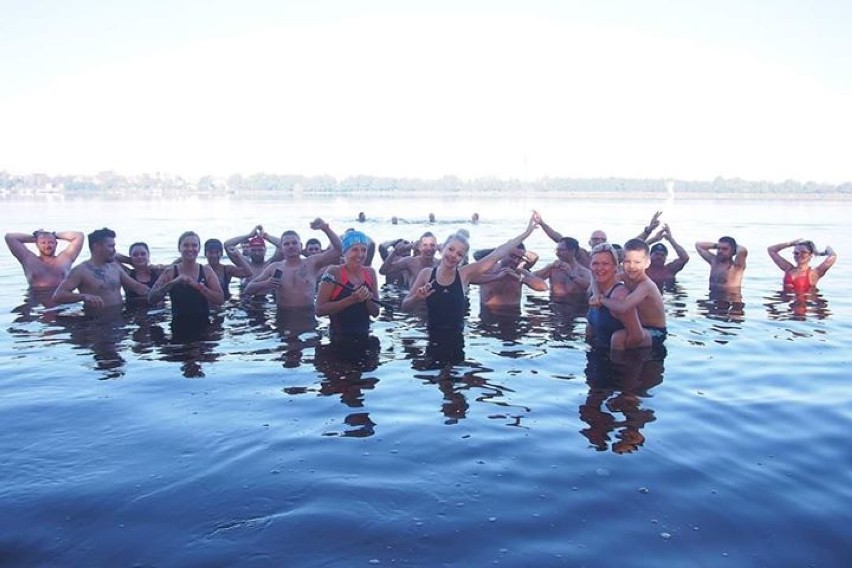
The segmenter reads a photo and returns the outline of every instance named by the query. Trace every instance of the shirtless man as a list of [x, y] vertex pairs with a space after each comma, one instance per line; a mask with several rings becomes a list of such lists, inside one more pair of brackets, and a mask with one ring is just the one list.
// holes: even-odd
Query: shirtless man
[[380, 268], [379, 273], [386, 276], [398, 272], [402, 273], [406, 287], [410, 287], [411, 284], [422, 269], [435, 267], [438, 263], [435, 257], [438, 247], [437, 239], [432, 232], [426, 232], [420, 238], [418, 245], [419, 254], [412, 257], [401, 257], [405, 247], [394, 248], [391, 253], [385, 260]]
[[[403, 258], [410, 257], [413, 251], [413, 244], [403, 238], [398, 238], [382, 242], [378, 246], [378, 250], [383, 263], [390, 256], [392, 252], [399, 258]], [[400, 269], [390, 269], [385, 274], [387, 284], [392, 284], [398, 286], [402, 286], [406, 285], [404, 272]]]
[[625, 348], [661, 346], [667, 336], [666, 319], [663, 301], [658, 287], [645, 272], [650, 263], [648, 244], [639, 238], [627, 241], [624, 246], [623, 273], [623, 281], [629, 293], [623, 298], [600, 298], [600, 302], [610, 310], [617, 317], [629, 310], [636, 309], [643, 331], [640, 335], [628, 336], [626, 331], [615, 331], [612, 339], [613, 345]]
[[252, 274], [251, 277], [245, 278], [243, 282], [246, 283], [258, 275], [274, 261], [280, 260], [280, 256], [275, 255], [267, 261], [266, 256], [266, 242], [268, 241], [277, 247], [278, 243], [277, 240], [267, 234], [261, 225], [257, 225], [249, 233], [226, 240], [223, 246], [232, 262], [236, 265], [238, 264], [229, 251], [236, 250], [237, 246], [247, 245], [249, 265]]
[[[31, 289], [52, 292], [69, 273], [74, 262], [83, 248], [84, 236], [82, 232], [67, 231], [56, 233], [39, 229], [31, 234], [17, 233], [6, 233], [5, 238], [7, 245], [12, 253], [22, 266], [26, 278]], [[69, 243], [60, 254], [56, 254], [58, 240], [63, 240]], [[25, 244], [34, 243], [38, 250], [38, 255], [34, 254]]]
[[577, 257], [580, 248], [577, 240], [571, 237], [562, 237], [558, 242], [556, 251], [557, 259], [546, 266], [534, 272], [535, 276], [549, 280], [550, 294], [551, 300], [557, 302], [580, 298], [585, 299], [591, 280], [591, 271], [579, 263]]
[[[94, 231], [88, 235], [88, 244], [91, 254], [90, 259], [74, 267], [54, 292], [53, 299], [56, 303], [73, 303], [82, 301], [86, 309], [100, 309], [122, 305], [122, 286], [144, 297], [148, 295], [149, 290], [146, 285], [134, 279], [115, 261], [115, 234], [111, 229], [103, 228]], [[80, 293], [75, 293], [75, 288]]]
[[[700, 256], [711, 265], [711, 270], [709, 280], [710, 289], [716, 291], [730, 291], [740, 289], [744, 271], [746, 267], [747, 249], [743, 245], [738, 245], [732, 237], [724, 236], [717, 242], [696, 242], [696, 249]], [[716, 255], [709, 251], [716, 249]]]
[[548, 284], [544, 279], [530, 272], [525, 266], [525, 255], [526, 251], [521, 244], [501, 258], [494, 266], [484, 273], [471, 280], [471, 283], [480, 285], [480, 302], [481, 306], [491, 309], [519, 308], [521, 300], [523, 286], [525, 285], [536, 291], [548, 291]]
[[327, 266], [340, 262], [342, 248], [341, 240], [322, 219], [318, 218], [311, 222], [310, 227], [315, 230], [323, 230], [332, 246], [322, 253], [305, 258], [301, 256], [302, 246], [299, 236], [295, 231], [289, 230], [282, 233], [279, 246], [283, 260], [271, 263], [254, 279], [245, 287], [245, 295], [263, 294], [274, 290], [276, 294], [276, 302], [279, 308], [305, 308], [314, 307], [317, 283], [322, 272]]
[[[689, 256], [685, 249], [675, 241], [667, 224], [652, 237], [646, 241], [650, 246], [650, 265], [646, 271], [649, 278], [656, 283], [659, 288], [670, 287], [674, 285], [676, 274], [683, 269], [689, 260]], [[667, 264], [668, 248], [660, 241], [665, 238], [677, 252], [678, 258]]]

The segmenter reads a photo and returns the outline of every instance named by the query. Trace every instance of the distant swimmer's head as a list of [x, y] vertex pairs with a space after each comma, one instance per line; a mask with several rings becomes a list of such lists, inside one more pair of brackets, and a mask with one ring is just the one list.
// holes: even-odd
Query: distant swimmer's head
[[734, 257], [737, 252], [737, 242], [733, 237], [727, 236], [722, 236], [718, 242], [718, 255], [724, 259], [729, 259]]
[[358, 221], [363, 223], [364, 222], [366, 221], [366, 216], [364, 212], [362, 211], [363, 212], [359, 212], [357, 219]]

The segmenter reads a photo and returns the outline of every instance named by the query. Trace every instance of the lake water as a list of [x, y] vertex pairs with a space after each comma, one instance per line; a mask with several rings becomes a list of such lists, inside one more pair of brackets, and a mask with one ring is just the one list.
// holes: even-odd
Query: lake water
[[[187, 346], [168, 344], [168, 312], [132, 315], [113, 327], [87, 322], [73, 305], [59, 318], [26, 307], [24, 274], [6, 249], [0, 255], [0, 565], [573, 566], [844, 566], [852, 540], [852, 391], [848, 379], [852, 338], [851, 265], [843, 255], [851, 237], [848, 202], [684, 201], [595, 201], [566, 198], [332, 197], [224, 198], [2, 198], [3, 231], [114, 228], [121, 251], [136, 239], [148, 241], [155, 263], [175, 258], [177, 236], [186, 229], [224, 240], [261, 223], [275, 234], [292, 227], [309, 238], [308, 221], [319, 215], [341, 232], [364, 210], [369, 219], [361, 228], [377, 241], [434, 231], [440, 239], [461, 227], [469, 229], [474, 249], [493, 246], [520, 232], [534, 207], [557, 229], [585, 243], [592, 229], [604, 228], [616, 243], [636, 235], [657, 208], [692, 258], [666, 299], [670, 332], [665, 360], [631, 361], [611, 369], [586, 355], [583, 315], [554, 311], [541, 293], [527, 293], [519, 319], [480, 318], [476, 288], [472, 287], [465, 364], [445, 370], [423, 366], [425, 330], [419, 318], [385, 310], [372, 327], [382, 346], [376, 364], [346, 369], [328, 362], [325, 317], [316, 332], [293, 338], [279, 332], [273, 307], [234, 301], [222, 309], [222, 323], [213, 341]], [[766, 245], [799, 237], [834, 246], [841, 258], [806, 305], [797, 306], [779, 295], [782, 274], [765, 254]], [[713, 240], [728, 233], [750, 248], [741, 306], [708, 300], [708, 267], [693, 250], [695, 240]], [[526, 241], [547, 262], [554, 257], [554, 246], [540, 230]], [[475, 226], [465, 222], [475, 210], [483, 220]], [[408, 220], [394, 227], [388, 221], [393, 214]]]

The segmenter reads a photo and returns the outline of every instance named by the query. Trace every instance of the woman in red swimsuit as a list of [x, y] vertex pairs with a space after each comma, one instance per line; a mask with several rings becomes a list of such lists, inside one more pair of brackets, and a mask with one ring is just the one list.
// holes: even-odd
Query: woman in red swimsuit
[[[774, 263], [785, 272], [784, 281], [784, 289], [788, 292], [803, 293], [815, 288], [819, 279], [836, 263], [837, 255], [829, 245], [822, 254], [827, 258], [816, 268], [810, 268], [810, 261], [816, 253], [814, 242], [802, 239], [797, 239], [789, 242], [784, 242], [769, 246], [767, 250]], [[780, 255], [780, 251], [794, 246], [793, 256], [795, 265]]]

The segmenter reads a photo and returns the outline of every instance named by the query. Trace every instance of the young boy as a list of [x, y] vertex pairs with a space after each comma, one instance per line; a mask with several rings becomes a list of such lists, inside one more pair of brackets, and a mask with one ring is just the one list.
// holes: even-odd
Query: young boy
[[644, 273], [650, 264], [649, 247], [642, 239], [631, 239], [624, 244], [623, 281], [630, 292], [624, 299], [604, 298], [601, 303], [616, 314], [635, 308], [638, 314], [643, 330], [641, 337], [630, 337], [622, 330], [614, 334], [613, 339], [614, 345], [624, 341], [624, 348], [661, 346], [667, 336], [665, 312], [661, 294], [656, 284]]

